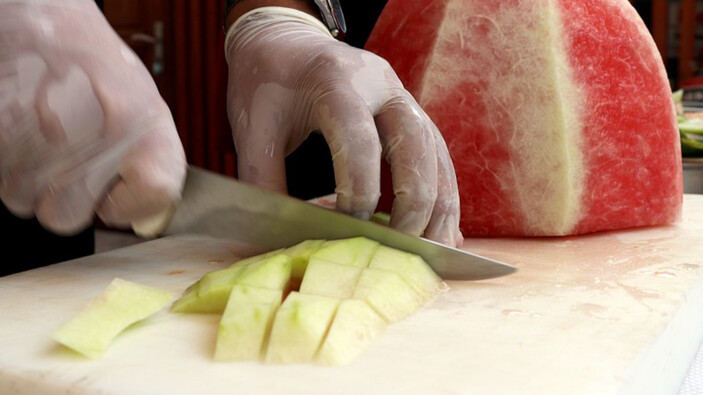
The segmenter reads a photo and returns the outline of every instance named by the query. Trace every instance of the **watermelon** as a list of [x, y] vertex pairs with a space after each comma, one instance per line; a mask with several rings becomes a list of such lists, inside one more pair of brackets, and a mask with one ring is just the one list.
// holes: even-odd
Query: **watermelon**
[[[406, 87], [437, 125], [448, 145], [455, 166], [461, 201], [461, 229], [465, 236], [559, 236], [644, 226], [670, 224], [680, 220], [683, 195], [681, 148], [672, 93], [663, 61], [645, 24], [627, 0], [389, 0], [365, 47], [389, 61]], [[386, 183], [377, 211], [390, 211], [392, 196]], [[388, 165], [383, 176], [388, 180]]]

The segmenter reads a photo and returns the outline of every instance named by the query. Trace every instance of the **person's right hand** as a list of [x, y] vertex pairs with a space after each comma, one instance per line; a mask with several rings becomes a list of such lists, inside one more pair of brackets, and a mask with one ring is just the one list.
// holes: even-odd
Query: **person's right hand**
[[20, 217], [35, 217], [48, 229], [60, 234], [71, 234], [89, 226], [96, 212], [107, 225], [122, 227], [162, 212], [179, 199], [186, 172], [185, 155], [170, 112], [145, 66], [113, 30], [92, 0], [5, 0], [0, 3], [0, 197], [9, 210]]

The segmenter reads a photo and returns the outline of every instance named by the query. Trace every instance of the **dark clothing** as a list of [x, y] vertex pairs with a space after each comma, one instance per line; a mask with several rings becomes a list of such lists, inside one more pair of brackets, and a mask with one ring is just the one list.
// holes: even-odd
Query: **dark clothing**
[[75, 236], [59, 236], [52, 233], [43, 228], [36, 219], [20, 219], [11, 214], [1, 202], [0, 205], [0, 249], [4, 257], [0, 262], [0, 276], [6, 275], [88, 255], [93, 254], [95, 249], [94, 228], [90, 227]]
[[363, 48], [380, 14], [387, 2], [386, 0], [373, 0], [369, 1], [355, 0], [340, 0], [342, 7], [348, 26], [348, 31], [344, 41], [349, 44], [359, 48]]

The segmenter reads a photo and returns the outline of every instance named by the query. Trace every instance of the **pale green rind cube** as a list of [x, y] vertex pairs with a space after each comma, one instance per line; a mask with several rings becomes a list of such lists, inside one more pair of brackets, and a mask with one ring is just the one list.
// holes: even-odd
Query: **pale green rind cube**
[[385, 226], [390, 226], [390, 214], [383, 212], [376, 212], [371, 216], [369, 220], [373, 222], [375, 222]]
[[157, 289], [121, 279], [115, 278], [105, 290], [88, 304], [85, 308], [53, 333], [52, 337], [60, 343], [88, 357], [95, 359], [99, 358], [122, 331], [129, 326], [136, 322], [144, 319], [159, 311], [171, 301], [173, 296], [171, 292]]
[[357, 283], [363, 269], [358, 267], [334, 263], [322, 260], [318, 258], [311, 258], [300, 288], [300, 293], [332, 297], [343, 299], [352, 297]]
[[431, 299], [437, 292], [437, 288], [441, 280], [428, 264], [420, 256], [385, 246], [380, 246], [372, 258], [369, 264], [369, 268], [381, 269], [392, 271], [397, 273], [420, 293], [426, 299]]
[[265, 358], [265, 363], [274, 364], [307, 363], [312, 361], [325, 336], [339, 303], [339, 299], [291, 292], [277, 311], [272, 328]]
[[232, 288], [236, 282], [246, 265], [241, 265], [235, 264], [228, 268], [209, 272], [202, 276], [197, 282], [190, 286], [180, 298], [171, 306], [170, 311], [180, 313], [220, 313], [224, 310]]
[[247, 265], [251, 263], [263, 260], [284, 252], [285, 248], [278, 249], [255, 255], [237, 261], [232, 265]]
[[[260, 255], [234, 262], [230, 267], [205, 273], [202, 277], [189, 286], [177, 300], [173, 304], [170, 309], [171, 312], [182, 313], [221, 313], [223, 310], [229, 296], [229, 291], [234, 284], [236, 278], [247, 264], [263, 259]], [[221, 293], [219, 297], [209, 297], [208, 293], [212, 291], [217, 291], [220, 286], [225, 287], [225, 290], [219, 289]]]
[[399, 274], [387, 270], [367, 268], [362, 272], [354, 294], [354, 298], [364, 300], [380, 314], [388, 323], [395, 323], [405, 318], [420, 308], [424, 303], [426, 299], [403, 279]]
[[279, 290], [255, 287], [241, 284], [236, 284], [232, 289], [225, 312], [234, 308], [230, 306], [230, 303], [240, 304], [245, 302], [248, 303], [257, 303], [274, 304], [279, 307], [283, 300], [283, 290]]
[[[198, 292], [201, 296], [210, 292], [216, 292], [223, 287], [228, 287], [230, 291], [235, 281], [243, 272], [247, 265], [234, 265], [225, 269], [208, 272], [202, 276], [198, 283]], [[229, 291], [227, 295], [229, 298]]]
[[214, 357], [216, 361], [233, 361], [258, 360], [262, 355], [263, 346], [271, 327], [276, 309], [280, 306], [283, 292], [279, 290], [274, 290], [238, 285], [234, 285], [227, 306], [220, 321]]
[[236, 284], [239, 277], [244, 271], [246, 267], [245, 265], [237, 265], [226, 269], [212, 272], [205, 274], [202, 278], [197, 293], [200, 301], [201, 313], [220, 313], [224, 310], [233, 286]]
[[238, 285], [239, 284], [268, 289], [283, 290], [287, 287], [290, 281], [292, 265], [292, 261], [290, 257], [282, 253], [271, 256], [262, 261], [256, 262], [251, 264], [246, 267], [237, 280]]
[[[233, 263], [228, 269], [241, 266], [245, 266], [257, 262], [262, 261], [275, 255], [282, 253], [285, 250], [282, 248], [263, 253], [243, 258]], [[222, 270], [227, 270], [226, 268]]]
[[363, 268], [367, 267], [370, 260], [380, 244], [377, 242], [364, 237], [355, 237], [353, 238], [326, 241], [315, 253], [311, 254], [311, 259], [316, 258], [327, 261], [345, 265], [349, 265]]
[[[242, 259], [235, 262], [230, 266], [226, 268], [205, 273], [199, 280], [192, 284], [187, 288], [185, 293], [194, 290], [199, 290], [203, 288], [204, 284], [213, 283], [214, 286], [218, 283], [233, 283], [231, 280], [235, 278], [241, 271], [243, 267], [253, 263], [262, 261], [283, 251], [283, 249], [280, 249]], [[208, 288], [206, 284], [204, 288]]]
[[177, 313], [223, 313], [232, 289], [235, 284], [242, 284], [257, 287], [283, 290], [288, 284], [290, 278], [291, 264], [291, 258], [281, 253], [282, 249], [245, 259], [237, 262], [228, 268], [210, 272], [203, 275], [199, 281], [189, 287], [184, 294], [172, 306], [170, 311]]
[[325, 240], [319, 239], [313, 239], [309, 240], [306, 240], [282, 251], [292, 259], [292, 271], [291, 278], [300, 283], [304, 275], [311, 255], [319, 249], [325, 242]]
[[197, 289], [192, 291], [187, 291], [174, 302], [170, 307], [170, 311], [174, 313], [196, 313], [203, 309], [200, 299], [197, 294]]
[[341, 365], [349, 363], [364, 351], [367, 347], [371, 343], [384, 332], [387, 325], [385, 320], [363, 300], [348, 299], [341, 301], [327, 335], [315, 359], [316, 363], [323, 365]]

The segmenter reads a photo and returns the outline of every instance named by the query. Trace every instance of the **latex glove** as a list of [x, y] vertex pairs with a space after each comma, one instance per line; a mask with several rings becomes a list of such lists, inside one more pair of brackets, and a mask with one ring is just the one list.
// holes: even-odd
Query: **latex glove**
[[95, 211], [106, 224], [121, 227], [163, 211], [179, 198], [185, 177], [186, 161], [170, 112], [145, 66], [113, 30], [92, 0], [5, 0], [0, 2], [0, 197], [10, 211], [21, 217], [36, 217], [47, 228], [57, 233], [71, 234], [91, 224]]
[[280, 192], [286, 192], [285, 157], [294, 150], [314, 131], [322, 132], [333, 156], [338, 210], [366, 220], [375, 210], [380, 194], [380, 167], [383, 153], [391, 165], [395, 198], [389, 225], [407, 233], [424, 236], [451, 246], [460, 245], [463, 239], [458, 226], [460, 214], [458, 190], [453, 166], [446, 144], [436, 127], [401, 83], [387, 61], [372, 53], [352, 47], [333, 38], [322, 23], [308, 14], [287, 8], [263, 7], [243, 15], [230, 27], [226, 39], [226, 53], [229, 66], [228, 111], [238, 158], [239, 179]]

